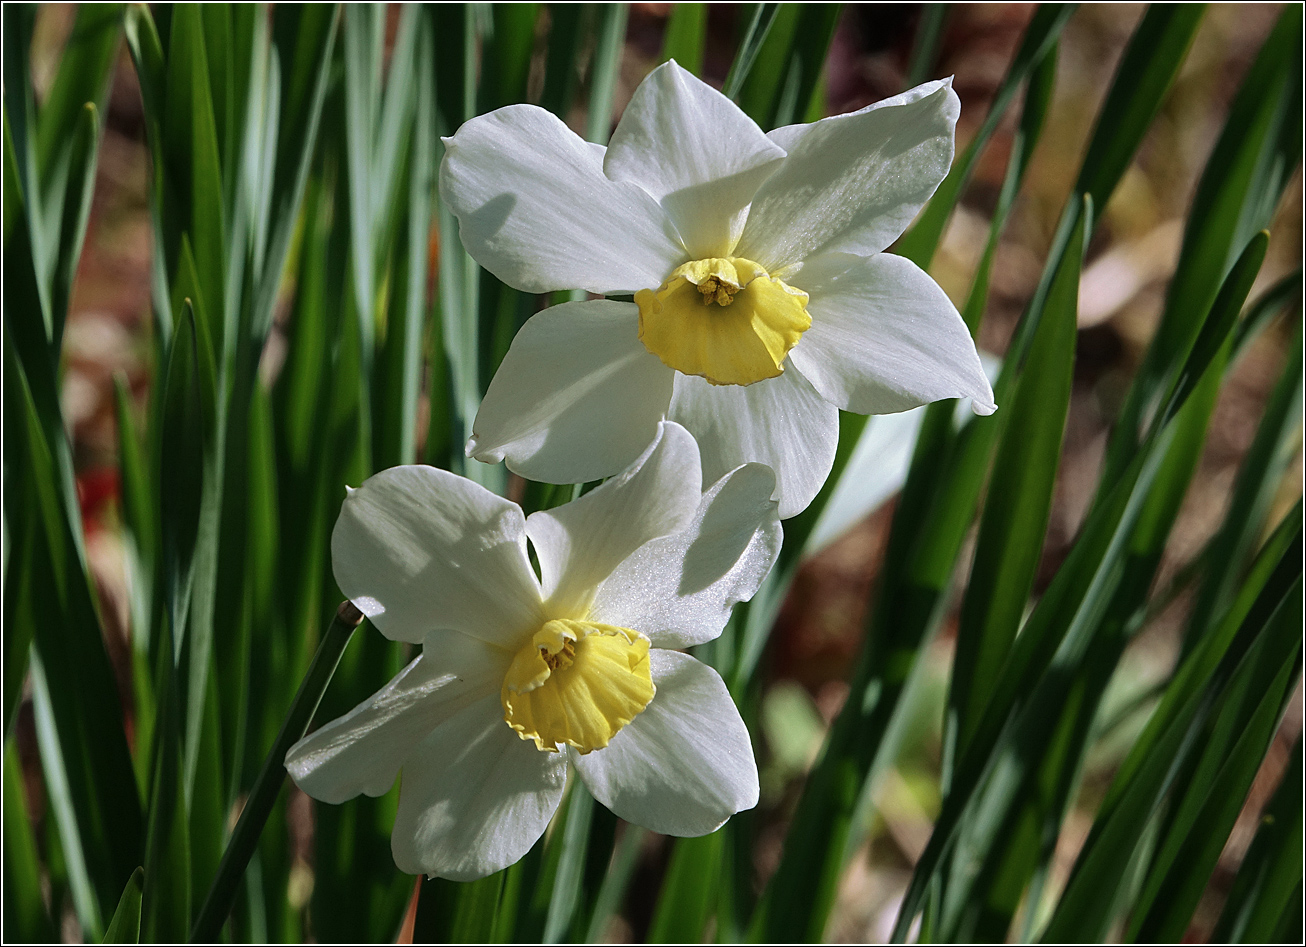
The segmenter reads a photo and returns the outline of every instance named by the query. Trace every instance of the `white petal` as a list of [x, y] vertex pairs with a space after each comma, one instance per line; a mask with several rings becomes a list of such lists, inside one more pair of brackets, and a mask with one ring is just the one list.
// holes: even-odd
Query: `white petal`
[[926, 82], [896, 95], [873, 103], [854, 112], [834, 116], [811, 123], [792, 124], [774, 129], [766, 134], [768, 138], [787, 152], [792, 151], [809, 131], [827, 122], [861, 114], [883, 108], [911, 104], [935, 92], [941, 87], [951, 85], [951, 78]]
[[585, 482], [614, 474], [632, 463], [653, 440], [670, 401], [674, 373], [638, 339], [638, 307], [630, 303], [596, 300], [561, 304], [534, 315], [519, 330], [490, 385], [473, 424], [474, 433], [466, 448], [468, 455], [491, 464], [504, 459], [511, 470], [532, 480], [556, 483]]
[[403, 764], [426, 736], [447, 719], [471, 703], [498, 692], [512, 655], [457, 632], [433, 636], [425, 652], [413, 661], [384, 688], [346, 714], [328, 723], [295, 744], [286, 755], [285, 767], [300, 789], [314, 798], [330, 803], [340, 803], [360, 793], [378, 797], [388, 791]]
[[505, 723], [498, 694], [473, 704], [433, 731], [415, 750], [403, 767], [399, 804], [392, 836], [392, 850], [397, 867], [405, 872], [465, 881], [482, 878], [519, 860], [543, 833], [561, 798], [567, 774], [564, 754], [539, 751], [531, 741], [525, 741]]
[[440, 195], [459, 220], [462, 244], [479, 263], [508, 285], [530, 293], [579, 288], [596, 293], [629, 293], [641, 288], [658, 286], [686, 257], [677, 232], [658, 202], [635, 184], [610, 180], [603, 172], [602, 155], [551, 113], [534, 105], [511, 105], [467, 121], [445, 144], [446, 150], [440, 173]]
[[786, 160], [757, 191], [736, 254], [756, 261], [771, 271], [784, 270], [819, 252], [843, 252], [867, 255], [881, 251], [898, 237], [945, 177], [952, 161], [954, 128], [961, 106], [947, 79], [905, 93], [894, 104], [884, 103], [812, 124], [803, 133], [789, 132], [778, 137], [793, 145]]
[[595, 591], [622, 561], [646, 542], [683, 530], [694, 518], [700, 499], [701, 471], [697, 446], [688, 432], [678, 425], [664, 422], [659, 425], [658, 438], [632, 466], [579, 499], [552, 510], [535, 512], [527, 519], [526, 530], [537, 553], [548, 614], [554, 618], [586, 618]]
[[599, 589], [590, 615], [598, 621], [640, 631], [658, 648], [684, 648], [716, 638], [725, 626], [734, 603], [751, 599], [774, 563], [783, 539], [776, 502], [771, 499], [776, 479], [769, 466], [748, 463], [722, 478], [704, 495], [692, 524], [678, 533], [645, 544], [622, 563]]
[[670, 60], [652, 71], [637, 88], [610, 140], [604, 164], [605, 173], [614, 180], [634, 182], [660, 201], [678, 229], [691, 258], [728, 256], [739, 236], [745, 211], [758, 187], [786, 156], [735, 103]]
[[909, 259], [886, 253], [867, 258], [833, 255], [808, 260], [793, 282], [810, 295], [808, 310], [813, 323], [789, 356], [825, 399], [844, 409], [861, 414], [894, 413], [946, 398], [973, 398], [975, 413], [988, 414], [995, 410], [992, 391], [970, 333], [953, 304], [934, 280]]
[[804, 510], [816, 495], [830, 472], [838, 439], [838, 410], [822, 398], [790, 360], [780, 376], [745, 386], [716, 386], [699, 377], [677, 374], [669, 417], [687, 428], [699, 442], [705, 481], [709, 484], [740, 464], [758, 461], [774, 469], [780, 519], [787, 519]]
[[391, 468], [375, 475], [347, 495], [332, 536], [333, 571], [339, 587], [387, 638], [418, 644], [433, 630], [448, 629], [509, 646], [540, 625], [540, 592], [525, 547], [524, 517], [519, 507], [462, 477], [430, 467], [414, 465]]
[[686, 654], [655, 649], [650, 652], [652, 676], [657, 689], [652, 702], [603, 749], [584, 755], [572, 752], [570, 757], [593, 796], [622, 819], [660, 833], [681, 836], [699, 836], [714, 831], [736, 812], [754, 807], [758, 799], [758, 775], [748, 732], [719, 674]]

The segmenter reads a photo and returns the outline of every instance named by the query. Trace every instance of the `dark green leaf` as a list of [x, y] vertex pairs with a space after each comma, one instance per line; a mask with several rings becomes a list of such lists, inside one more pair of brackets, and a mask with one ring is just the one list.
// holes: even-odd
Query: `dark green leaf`
[[107, 929], [103, 943], [138, 943], [141, 923], [142, 891], [144, 880], [144, 869], [138, 867], [129, 879], [113, 916]]
[[1158, 707], [1118, 771], [1099, 811], [1106, 814], [1115, 803], [1119, 787], [1127, 786], [1137, 768], [1142, 766], [1151, 751], [1151, 747], [1174, 722], [1205, 681], [1209, 680], [1230, 648], [1236, 644], [1238, 631], [1246, 623], [1264, 623], [1293, 581], [1294, 567], [1300, 559], [1301, 541], [1301, 506], [1299, 502], [1264, 544], [1230, 607], [1222, 613], [1211, 631], [1185, 659], [1172, 678]]
[[774, 126], [813, 120], [812, 114], [818, 119], [824, 117], [826, 106], [820, 91], [820, 80], [827, 56], [842, 10], [842, 5], [836, 3], [814, 4], [800, 5], [800, 18], [789, 52], [786, 75], [769, 122]]
[[685, 69], [697, 76], [701, 76], [707, 27], [707, 5], [703, 3], [679, 3], [672, 6], [667, 22], [660, 61], [674, 60]]
[[[37, 550], [39, 523], [31, 510], [17, 518], [6, 509], [5, 523], [8, 560], [5, 566], [4, 583], [3, 622], [4, 672], [3, 681], [4, 719], [5, 733], [9, 732], [20, 704], [34, 629], [38, 621], [34, 596], [41, 594], [33, 575]], [[15, 475], [6, 482], [6, 498], [12, 504], [18, 492], [27, 493], [18, 483], [19, 478]], [[18, 469], [22, 462], [13, 448], [7, 448], [7, 460]]]
[[1150, 7], [1131, 37], [1099, 115], [1075, 188], [1077, 193], [1091, 195], [1097, 207], [1104, 207], [1152, 123], [1187, 54], [1205, 11], [1204, 4], [1158, 4]]
[[222, 858], [217, 876], [209, 890], [190, 935], [190, 941], [215, 941], [232, 908], [240, 882], [285, 779], [285, 757], [287, 752], [306, 732], [341, 657], [363, 616], [350, 602], [344, 602], [322, 640], [275, 740], [270, 748]]
[[648, 936], [648, 943], [701, 943], [714, 905], [721, 862], [724, 831], [718, 830], [706, 836], [676, 840]]
[[[450, 468], [494, 489], [503, 479], [502, 468], [465, 461], [461, 447], [468, 435], [482, 396], [479, 287], [481, 270], [461, 246], [456, 219], [443, 203], [438, 204], [440, 250], [438, 280], [439, 293], [440, 335], [449, 370], [451, 448], [447, 461]], [[475, 110], [475, 50], [478, 33], [471, 9], [447, 5], [435, 7], [434, 36], [462, 36], [462, 48], [445, 44], [436, 58], [437, 126], [442, 134], [452, 134]], [[442, 147], [435, 159], [444, 157]]]
[[1182, 402], [1199, 383], [1207, 368], [1218, 353], [1228, 345], [1239, 314], [1263, 262], [1269, 241], [1269, 232], [1261, 231], [1249, 241], [1221, 287], [1179, 372], [1175, 384], [1173, 400]]
[[41, 886], [41, 866], [32, 829], [18, 753], [12, 740], [5, 740], [3, 763], [3, 801], [4, 896], [3, 937], [10, 942], [51, 942], [55, 940], [55, 930], [42, 897]]
[[96, 107], [88, 101], [73, 129], [67, 157], [66, 190], [62, 200], [62, 218], [59, 225], [50, 296], [53, 327], [52, 349], [57, 352], [61, 348], [62, 333], [88, 221], [94, 184], [99, 135]]
[[[841, 9], [839, 4], [780, 4], [740, 91], [738, 101], [742, 109], [766, 130], [804, 120], [810, 111], [819, 112], [817, 118], [824, 117], [824, 105], [815, 94]], [[740, 57], [745, 55], [747, 49], [741, 46]]]
[[1076, 337], [1079, 278], [1092, 210], [1087, 206], [1053, 282], [1039, 327], [1012, 397], [1004, 404], [1005, 426], [995, 459], [989, 493], [984, 507], [973, 565], [961, 611], [949, 704], [950, 730], [958, 746], [952, 751], [963, 749], [974, 731], [1023, 617], [1040, 558], [1050, 510], [1071, 391]]
[[583, 909], [581, 901], [583, 874], [595, 804], [593, 798], [583, 784], [578, 781], [572, 783], [568, 793], [566, 821], [557, 870], [554, 878], [542, 940], [546, 943], [560, 942], [570, 927], [577, 911]]
[[424, 18], [417, 24], [416, 57], [418, 79], [415, 120], [411, 135], [406, 194], [398, 220], [390, 309], [377, 384], [374, 452], [378, 468], [415, 462], [418, 399], [421, 391], [422, 335], [427, 310], [428, 240], [432, 217], [435, 182], [435, 132], [434, 93], [432, 86], [434, 54], [429, 21]]
[[[147, 5], [131, 3], [126, 10], [124, 25], [127, 42], [140, 85], [147, 141], [151, 157], [150, 211], [154, 237], [159, 246], [165, 242], [164, 213], [167, 162], [163, 129], [166, 109], [166, 67], [160, 38]], [[151, 255], [151, 293], [159, 344], [165, 350], [171, 337], [173, 324], [165, 252], [156, 252]]]
[[[74, 482], [71, 448], [63, 421], [58, 374], [58, 350], [52, 342], [53, 327], [47, 285], [38, 277], [37, 237], [26, 217], [20, 216], [4, 245], [3, 315], [5, 330], [6, 358], [14, 357], [24, 372], [23, 386], [32, 402], [43, 433], [44, 448], [52, 454], [54, 484], [60, 492], [66, 521], [78, 554], [82, 555], [82, 536], [80, 514]], [[31, 206], [30, 195], [18, 189], [14, 161], [6, 160], [5, 188], [7, 199], [18, 201], [21, 209]], [[16, 400], [5, 404], [18, 405]]]
[[[580, 58], [579, 52], [592, 29], [591, 9], [585, 4], [549, 3], [550, 25], [544, 84], [540, 100], [542, 107], [565, 119], [575, 99], [579, 81], [578, 62]], [[442, 48], [440, 59], [447, 58], [448, 52]], [[437, 28], [437, 35], [443, 34]]]
[[339, 11], [336, 5], [321, 4], [300, 6], [279, 5], [275, 11], [273, 39], [275, 52], [271, 88], [278, 90], [271, 98], [279, 106], [272, 112], [279, 119], [275, 135], [269, 134], [269, 148], [275, 139], [275, 163], [267, 194], [269, 228], [262, 270], [255, 275], [255, 292], [250, 330], [258, 351], [270, 328], [277, 295], [310, 170], [325, 98]]
[[[20, 173], [7, 111], [4, 111], [3, 119], [3, 244], [8, 247], [14, 229], [24, 209], [23, 195], [20, 180]], [[26, 227], [27, 223], [24, 216], [22, 225]]]
[[345, 8], [342, 38], [345, 64], [345, 149], [347, 160], [349, 191], [348, 215], [351, 237], [352, 282], [364, 346], [364, 371], [370, 375], [372, 342], [375, 329], [375, 296], [374, 273], [377, 252], [374, 242], [374, 224], [372, 151], [377, 130], [381, 98], [381, 77], [384, 31], [384, 8], [351, 3]]
[[79, 924], [95, 938], [103, 931], [102, 910], [93, 883], [89, 861], [100, 854], [92, 837], [83, 842], [78, 819], [78, 799], [73, 795], [83, 783], [75, 769], [71, 771], [68, 762], [77, 762], [63, 751], [55, 717], [56, 706], [47, 681], [40, 653], [33, 648], [29, 671], [37, 742], [54, 831], [47, 834], [47, 843], [52, 849], [57, 845], [57, 855], [51, 858], [52, 874], [58, 873], [66, 884]]
[[59, 488], [60, 480], [13, 345], [5, 344], [6, 432], [22, 437], [19, 455], [25, 460], [26, 503], [31, 505], [32, 560], [30, 610], [17, 612], [18, 621], [31, 621], [33, 695], [41, 755], [51, 806], [56, 815], [80, 921], [92, 937], [101, 933], [101, 918], [120, 893], [123, 881], [140, 861], [140, 811], [137, 789], [122, 724], [121, 706], [88, 579]]
[[482, 70], [480, 111], [484, 113], [506, 105], [526, 101], [527, 85], [534, 43], [536, 22], [540, 7], [539, 3], [493, 4], [493, 30], [483, 49], [484, 65]]
[[[36, 161], [36, 112], [29, 55], [37, 7], [29, 4], [11, 4], [3, 9], [3, 87], [6, 148], [11, 150], [15, 182], [5, 184], [6, 204], [4, 246], [8, 253], [12, 228], [11, 220], [15, 210], [22, 209], [27, 225], [24, 230], [31, 234], [39, 231], [40, 192]], [[23, 195], [23, 205], [9, 203], [14, 192]], [[9, 174], [10, 158], [7, 154], [5, 171]]]
[[1242, 707], [1226, 707], [1205, 745], [1203, 757], [1186, 789], [1136, 908], [1138, 921], [1130, 927], [1131, 939], [1160, 942], [1180, 940], [1189, 927], [1195, 911], [1272, 740], [1297, 675], [1292, 664], [1285, 662], [1265, 690], [1243, 699], [1256, 708], [1248, 717]]
[[68, 158], [67, 151], [74, 140], [85, 106], [89, 103], [102, 112], [107, 99], [112, 69], [121, 36], [125, 5], [121, 4], [88, 4], [78, 9], [68, 41], [60, 57], [58, 72], [40, 111], [36, 146], [44, 199], [54, 190], [63, 191]]
[[[209, 663], [207, 686], [201, 694], [202, 703], [197, 709], [202, 716], [199, 731], [196, 736], [195, 767], [188, 803], [190, 866], [192, 899], [211, 884], [217, 871], [227, 835], [227, 821], [229, 810], [227, 799], [228, 782], [223, 771], [220, 708], [217, 680], [213, 665]], [[236, 616], [223, 621], [224, 631], [230, 630]]]
[[[997, 869], [984, 861], [999, 838], [1010, 837], [1023, 789], [1035, 778], [1041, 761], [1065, 752], [1069, 759], [1079, 759], [1098, 703], [1144, 600], [1170, 528], [1197, 461], [1228, 350], [1228, 332], [1217, 363], [1209, 365], [1198, 385], [1188, 388], [1158, 420], [1140, 454], [1090, 515], [1079, 541], [1029, 619], [993, 689], [993, 696], [961, 761], [931, 842], [921, 859], [895, 933], [901, 937], [941, 856], [951, 847], [959, 825], [963, 832], [952, 855], [944, 913], [945, 932], [964, 922], [972, 886]], [[1056, 782], [1045, 806], [1043, 838], [1053, 837], [1074, 785], [1075, 766], [1048, 764]], [[1237, 309], [1243, 300], [1231, 291], [1225, 302]], [[1245, 282], [1231, 275], [1228, 285], [1246, 289]], [[1015, 898], [1006, 898], [1006, 909], [1015, 910]], [[992, 929], [976, 936], [997, 936]]]
[[1268, 508], [1278, 490], [1284, 469], [1295, 453], [1302, 408], [1302, 328], [1299, 320], [1284, 370], [1269, 399], [1256, 434], [1239, 470], [1228, 511], [1220, 530], [1212, 540], [1207, 558], [1214, 566], [1209, 568], [1198, 591], [1185, 641], [1185, 649], [1189, 650], [1211, 630], [1228, 607], [1245, 572], [1246, 564], [1263, 532]]
[[504, 939], [519, 942], [542, 942], [553, 890], [563, 852], [570, 806], [562, 806], [554, 818], [545, 837], [541, 838], [518, 864], [509, 868], [508, 873], [521, 873], [520, 892], [517, 896], [516, 923], [512, 936]]
[[494, 930], [497, 911], [504, 879], [504, 872], [498, 872], [486, 878], [460, 886], [457, 910], [454, 915], [450, 936], [450, 943], [483, 943], [488, 942]]
[[584, 940], [588, 943], [601, 943], [607, 941], [607, 927], [612, 918], [619, 910], [628, 890], [646, 834], [645, 830], [628, 824], [624, 829], [614, 851], [611, 864], [594, 899], [593, 909]]
[[389, 58], [384, 87], [375, 116], [377, 123], [372, 159], [372, 193], [370, 201], [374, 214], [373, 226], [377, 232], [378, 265], [383, 267], [388, 245], [397, 238], [398, 209], [402, 205], [405, 153], [409, 150], [412, 137], [418, 130], [414, 125], [414, 110], [422, 83], [431, 81], [434, 73], [428, 62], [418, 63], [418, 48], [423, 23], [430, 24], [417, 7], [406, 7], [401, 12], [399, 26]]
[[1052, 98], [1057, 66], [1059, 43], [1055, 41], [1034, 67], [1027, 85], [1025, 102], [1018, 128], [1012, 139], [1012, 151], [990, 227], [988, 239], [970, 291], [961, 314], [974, 337], [977, 333], [988, 301], [990, 279], [1001, 235], [1024, 178], [1034, 148], [1040, 137]]
[[1295, 893], [1299, 906], [1302, 881], [1303, 821], [1303, 768], [1302, 741], [1299, 736], [1277, 791], [1262, 815], [1257, 832], [1240, 866], [1211, 939], [1215, 943], [1262, 943], [1276, 939], [1274, 929], [1279, 917], [1294, 909], [1292, 901]]
[[1102, 483], [1111, 483], [1133, 454], [1152, 410], [1175, 366], [1189, 351], [1201, 327], [1194, 315], [1206, 312], [1230, 268], [1257, 230], [1268, 224], [1273, 205], [1282, 189], [1287, 168], [1296, 163], [1300, 145], [1288, 133], [1300, 117], [1301, 7], [1286, 7], [1230, 106], [1229, 116], [1199, 182], [1174, 277], [1171, 281], [1161, 321], [1126, 398], [1109, 443]]
[[[742, 43], [735, 62], [748, 70], [737, 97], [738, 105], [763, 129], [773, 128], [777, 124], [775, 118], [788, 76], [788, 62], [801, 14], [801, 5], [792, 3], [776, 5], [775, 13], [766, 29], [765, 37], [750, 61], [745, 59], [749, 52], [747, 44]], [[788, 112], [793, 113], [795, 97], [791, 92]]]
[[726, 96], [738, 101], [745, 83], [764, 44], [782, 5], [778, 3], [756, 3], [740, 7], [740, 22], [743, 26], [739, 47], [723, 85], [723, 92]]
[[[167, 247], [170, 265], [179, 278], [185, 278], [180, 234], [187, 234], [193, 256], [195, 291], [204, 301], [204, 330], [224, 378], [236, 342], [226, 307], [226, 243], [219, 144], [202, 17], [199, 7], [183, 4], [175, 8], [170, 33], [164, 131], [170, 186], [168, 208], [177, 204], [176, 230], [165, 235], [178, 243]], [[179, 311], [174, 298], [173, 312]]]
[[1063, 941], [1067, 935], [1092, 939], [1103, 937], [1112, 918], [1119, 883], [1122, 855], [1136, 845], [1186, 755], [1202, 752], [1201, 736], [1205, 722], [1215, 714], [1212, 706], [1217, 693], [1223, 692], [1223, 699], [1237, 699], [1240, 692], [1275, 697], [1274, 717], [1278, 712], [1277, 701], [1296, 672], [1294, 661], [1300, 650], [1301, 606], [1301, 578], [1299, 569], [1296, 581], [1265, 622], [1256, 628], [1245, 623], [1238, 635], [1248, 641], [1246, 651], [1227, 651], [1217, 670], [1189, 700], [1118, 795], [1118, 803], [1098, 819], [1076, 863], [1070, 881], [1042, 938], [1049, 942]]
[[922, 5], [910, 62], [908, 67], [907, 80], [908, 89], [927, 80], [933, 72], [948, 13], [948, 5], [944, 3], [927, 3]]
[[[186, 939], [190, 924], [193, 899], [189, 826], [186, 795], [183, 787], [181, 733], [184, 717], [177, 689], [179, 676], [172, 662], [171, 646], [158, 649], [159, 722], [155, 746], [147, 825], [141, 922], [141, 938], [151, 942], [180, 942]], [[195, 330], [182, 328], [191, 320], [183, 319], [177, 337], [179, 341]]]
[[[39, 220], [39, 233], [33, 231], [33, 246], [43, 298], [50, 301], [52, 350], [57, 354], [88, 214], [98, 147], [98, 133], [93, 116], [106, 105], [111, 69], [120, 41], [123, 5], [103, 4], [79, 8], [68, 41], [60, 57], [58, 72], [37, 116], [36, 157], [40, 181], [40, 199], [28, 191], [33, 221]], [[92, 114], [89, 129], [85, 112], [89, 104]]]
[[[235, 93], [232, 4], [213, 3], [200, 5], [201, 23], [205, 46], [205, 62], [207, 66], [207, 87], [210, 91], [218, 164], [226, 170], [237, 163], [236, 155], [233, 151], [238, 125], [237, 105]], [[230, 172], [224, 178], [221, 193], [229, 191], [226, 181], [232, 178]]]
[[242, 554], [243, 573], [239, 614], [233, 614], [229, 644], [214, 649], [214, 659], [219, 681], [221, 717], [220, 729], [225, 749], [222, 757], [230, 768], [227, 799], [234, 802], [252, 778], [245, 775], [251, 710], [249, 701], [255, 627], [267, 638], [275, 638], [274, 600], [278, 570], [277, 474], [272, 413], [269, 397], [260, 384], [255, 386], [251, 397], [247, 480], [248, 516], [247, 545]]
[[114, 377], [115, 416], [118, 432], [119, 477], [125, 541], [131, 577], [131, 602], [130, 607], [133, 648], [148, 654], [157, 526], [151, 488], [137, 428], [133, 416], [134, 409], [125, 376], [120, 373]]
[[624, 49], [628, 7], [626, 3], [610, 3], [599, 6], [596, 46], [592, 57], [589, 77], [590, 95], [587, 112], [586, 140], [606, 146], [612, 127], [612, 109], [622, 53]]
[[1302, 270], [1298, 269], [1280, 280], [1263, 293], [1241, 318], [1236, 329], [1233, 347], [1233, 358], [1237, 358], [1248, 343], [1258, 336], [1261, 332], [1286, 305], [1300, 300], [1302, 285]]
[[222, 487], [217, 468], [218, 433], [217, 380], [206, 324], [209, 317], [187, 241], [183, 236], [174, 311], [181, 315], [173, 341], [164, 388], [161, 435], [162, 469], [169, 473], [161, 482], [162, 568], [175, 663], [187, 669], [178, 682], [176, 699], [186, 715], [181, 737], [183, 750], [182, 782], [188, 798], [198, 759], [213, 632], [214, 586]]

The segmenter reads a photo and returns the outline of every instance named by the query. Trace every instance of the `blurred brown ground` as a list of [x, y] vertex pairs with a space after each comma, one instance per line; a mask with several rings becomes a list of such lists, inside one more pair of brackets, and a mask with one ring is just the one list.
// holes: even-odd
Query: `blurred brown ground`
[[[1036, 595], [1063, 559], [1092, 495], [1111, 418], [1155, 328], [1191, 195], [1238, 84], [1279, 12], [1279, 4], [1212, 5], [1167, 102], [1103, 217], [1084, 272], [1075, 381], [1061, 470]], [[149, 394], [149, 274], [151, 239], [147, 202], [147, 157], [138, 85], [125, 51], [116, 67], [90, 222], [67, 328], [63, 403], [73, 440], [88, 531], [88, 548], [103, 601], [110, 647], [126, 681], [126, 601], [116, 518], [116, 431], [112, 407], [112, 375], [121, 371], [142, 403]], [[801, 573], [782, 614], [769, 663], [759, 877], [772, 870], [804, 768], [841, 701], [891, 514], [891, 503], [810, 562]], [[1037, 280], [1051, 235], [1115, 66], [1144, 5], [1082, 5], [1062, 38], [1054, 105], [998, 254], [980, 347], [1000, 354]], [[938, 805], [939, 713], [952, 650], [952, 619], [927, 654], [918, 719], [910, 729], [902, 760], [881, 788], [868, 843], [846, 878], [827, 936], [840, 941], [883, 940]], [[1246, 354], [1221, 393], [1202, 460], [1161, 567], [1163, 583], [1197, 552], [1221, 520], [1235, 473], [1281, 366], [1290, 334], [1276, 324]], [[829, 113], [849, 111], [902, 90], [920, 10], [918, 4], [847, 6], [826, 65]], [[953, 5], [933, 76], [953, 75], [964, 109], [957, 129], [959, 153], [979, 125], [1035, 5]], [[1005, 167], [1018, 103], [991, 143], [937, 254], [933, 274], [957, 303], [963, 300], [980, 254]], [[1301, 721], [1300, 688], [1187, 939], [1205, 940], [1265, 801], [1276, 785]], [[1182, 595], [1132, 645], [1121, 666], [1121, 698], [1141, 692], [1169, 670], [1188, 603]], [[657, 60], [669, 4], [633, 4], [617, 108]], [[1270, 251], [1255, 293], [1301, 263], [1301, 168], [1297, 169], [1273, 226]], [[1054, 883], [1062, 882], [1120, 754], [1107, 747], [1090, 761], [1078, 806], [1066, 823]], [[46, 91], [71, 21], [71, 5], [49, 5], [38, 16], [33, 62], [38, 98]], [[712, 7], [706, 76], [719, 85], [729, 65], [736, 9]], [[1301, 449], [1285, 480], [1276, 517], [1301, 493]]]

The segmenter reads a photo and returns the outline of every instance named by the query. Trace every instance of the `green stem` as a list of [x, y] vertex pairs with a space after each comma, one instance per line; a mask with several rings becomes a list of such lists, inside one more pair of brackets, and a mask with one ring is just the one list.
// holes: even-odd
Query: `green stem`
[[199, 915], [191, 932], [191, 942], [215, 942], [232, 908], [241, 880], [286, 776], [284, 761], [289, 748], [303, 737], [347, 645], [364, 616], [351, 602], [345, 601], [338, 608], [335, 617], [323, 638], [274, 743], [265, 759], [241, 814]]

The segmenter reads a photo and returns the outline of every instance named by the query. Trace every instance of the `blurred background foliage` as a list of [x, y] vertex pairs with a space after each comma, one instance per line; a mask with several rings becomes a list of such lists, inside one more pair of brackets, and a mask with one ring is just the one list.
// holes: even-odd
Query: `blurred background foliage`
[[[395, 871], [387, 841], [398, 794], [328, 807], [283, 788], [223, 930], [233, 940], [805, 940], [969, 939], [1300, 940], [1301, 897], [1301, 11], [1296, 5], [676, 5], [60, 6], [5, 7], [4, 933], [7, 939], [186, 939], [211, 887], [225, 843], [337, 603], [327, 543], [344, 488], [393, 463], [435, 462], [538, 509], [571, 496], [461, 458], [468, 421], [517, 327], [547, 301], [502, 287], [460, 250], [455, 223], [432, 196], [440, 140], [469, 116], [517, 101], [543, 104], [592, 141], [604, 142], [640, 79], [668, 56], [730, 93], [765, 128], [853, 110], [927, 79], [951, 74], [962, 102], [955, 173], [896, 250], [930, 268], [1001, 369], [995, 418], [955, 427], [952, 404], [878, 420], [845, 417], [838, 470], [810, 513], [786, 524], [786, 551], [771, 583], [704, 655], [728, 680], [757, 741], [763, 800], [712, 837], [677, 842], [627, 827], [575, 790], [548, 836], [517, 867], [473, 885], [415, 881]], [[366, 629], [346, 649], [317, 719], [344, 713], [403, 666], [404, 651]]]

